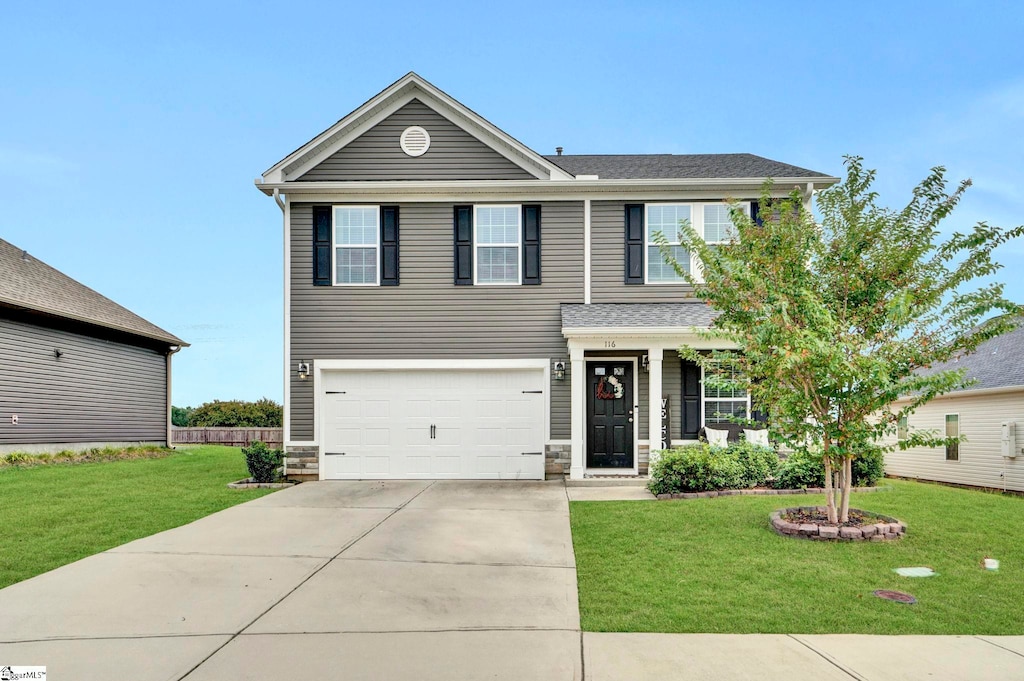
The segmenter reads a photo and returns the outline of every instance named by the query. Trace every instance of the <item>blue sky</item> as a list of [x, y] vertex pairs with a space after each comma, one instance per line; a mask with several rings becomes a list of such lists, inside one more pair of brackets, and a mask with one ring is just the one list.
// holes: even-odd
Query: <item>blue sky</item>
[[[0, 180], [4, 184], [0, 236], [193, 344], [175, 357], [174, 404], [191, 405], [215, 399], [281, 397], [281, 216], [275, 204], [252, 187], [255, 176], [406, 72], [417, 72], [533, 148], [543, 153], [650, 153], [749, 152], [839, 175], [844, 154], [860, 154], [878, 173], [882, 203], [900, 205], [932, 165], [946, 165], [951, 179], [972, 178], [975, 183], [946, 229], [966, 229], [979, 219], [1005, 226], [1024, 223], [1024, 51], [1018, 47], [1024, 11], [1017, 3], [877, 3], [655, 2], [603, 3], [288, 2], [62, 3], [40, 2], [7, 4], [0, 23]], [[1024, 303], [1024, 245], [1010, 243], [999, 252], [1010, 296]]]

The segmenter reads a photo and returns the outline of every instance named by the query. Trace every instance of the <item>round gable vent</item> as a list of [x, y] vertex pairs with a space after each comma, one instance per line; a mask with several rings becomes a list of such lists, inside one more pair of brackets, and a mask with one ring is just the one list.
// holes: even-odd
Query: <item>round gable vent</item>
[[408, 155], [414, 157], [421, 156], [429, 149], [430, 143], [430, 137], [426, 130], [418, 126], [410, 126], [403, 131], [400, 138], [401, 149]]

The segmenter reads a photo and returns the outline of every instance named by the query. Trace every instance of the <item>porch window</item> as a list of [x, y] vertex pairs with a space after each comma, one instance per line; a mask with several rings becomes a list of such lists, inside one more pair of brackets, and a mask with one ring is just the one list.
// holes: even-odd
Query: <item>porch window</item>
[[909, 434], [909, 424], [907, 416], [903, 416], [898, 419], [897, 430], [897, 440], [900, 442], [907, 441]]
[[[703, 409], [705, 425], [713, 425], [734, 423], [734, 418], [745, 419], [749, 418], [750, 410], [749, 394], [745, 389], [714, 386], [709, 385], [707, 381], [703, 379]], [[720, 370], [731, 379], [737, 378], [737, 374], [734, 368], [724, 368]]]

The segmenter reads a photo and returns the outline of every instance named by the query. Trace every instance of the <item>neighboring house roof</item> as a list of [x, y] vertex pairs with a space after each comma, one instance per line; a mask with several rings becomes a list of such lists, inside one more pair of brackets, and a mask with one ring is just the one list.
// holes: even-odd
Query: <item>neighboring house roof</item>
[[46, 264], [0, 238], [0, 304], [21, 308], [164, 342], [170, 345], [188, 346], [185, 342]]
[[956, 360], [933, 366], [924, 373], [929, 374], [952, 369], [966, 369], [966, 377], [977, 380], [966, 391], [1011, 387], [1024, 387], [1024, 326], [1019, 326], [1012, 331], [982, 343], [975, 352]]
[[769, 177], [784, 178], [829, 178], [825, 174], [747, 153], [730, 153], [726, 154], [656, 154], [634, 155], [556, 155], [545, 157], [575, 175], [596, 175], [601, 179], [651, 179], [764, 178]]
[[561, 308], [561, 316], [563, 329], [669, 328], [676, 329], [686, 327], [708, 327], [717, 315], [713, 309], [702, 301], [695, 299], [687, 302], [665, 303], [622, 303], [576, 304], [562, 303]]

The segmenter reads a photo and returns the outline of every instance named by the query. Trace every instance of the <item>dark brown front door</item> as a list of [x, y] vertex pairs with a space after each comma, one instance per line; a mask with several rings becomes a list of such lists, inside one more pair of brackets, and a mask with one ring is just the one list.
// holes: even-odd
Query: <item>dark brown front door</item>
[[587, 362], [588, 392], [587, 405], [588, 423], [586, 464], [588, 468], [634, 468], [634, 424], [633, 363], [619, 361]]

